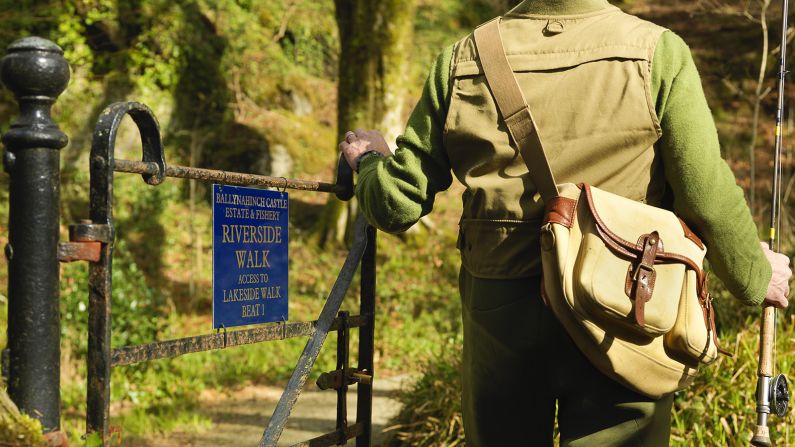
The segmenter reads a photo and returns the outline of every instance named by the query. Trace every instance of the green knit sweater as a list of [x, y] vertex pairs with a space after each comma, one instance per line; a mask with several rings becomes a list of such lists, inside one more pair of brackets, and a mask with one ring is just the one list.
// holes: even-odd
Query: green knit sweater
[[[713, 270], [733, 295], [747, 304], [758, 305], [763, 301], [771, 275], [771, 268], [758, 243], [758, 235], [742, 191], [728, 166], [721, 158], [717, 132], [701, 86], [700, 79], [688, 47], [680, 37], [669, 31], [664, 33], [658, 42], [652, 63], [652, 92], [663, 133], [656, 146], [662, 159], [666, 178], [673, 194], [673, 210], [701, 236], [708, 248], [707, 258]], [[432, 210], [436, 193], [447, 189], [452, 183], [451, 169], [443, 143], [443, 133], [450, 97], [450, 70], [453, 48], [449, 47], [442, 52], [432, 66], [421, 97], [410, 117], [404, 134], [398, 138], [395, 155], [388, 158], [368, 157], [362, 160], [356, 193], [363, 212], [371, 223], [386, 232], [398, 232], [406, 229]], [[518, 7], [527, 12], [552, 15], [586, 13], [606, 7], [608, 3], [603, 0], [527, 0]]]

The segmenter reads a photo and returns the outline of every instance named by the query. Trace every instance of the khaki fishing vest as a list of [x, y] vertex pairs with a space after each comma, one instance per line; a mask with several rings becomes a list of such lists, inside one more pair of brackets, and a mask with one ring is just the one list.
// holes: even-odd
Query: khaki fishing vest
[[[582, 15], [560, 16], [519, 15], [510, 12], [502, 19], [501, 30], [508, 58], [534, 117], [557, 183], [587, 183], [631, 199], [659, 206], [666, 188], [660, 158], [656, 155], [654, 144], [662, 134], [651, 95], [651, 63], [658, 38], [665, 29], [622, 12], [611, 6], [597, 12]], [[466, 186], [458, 243], [464, 267], [477, 278], [519, 278], [540, 274], [539, 230], [543, 212], [543, 204], [518, 151], [511, 145], [505, 124], [499, 115], [479, 62], [471, 34], [456, 45], [451, 66], [451, 98], [445, 129], [445, 145], [454, 175]]]

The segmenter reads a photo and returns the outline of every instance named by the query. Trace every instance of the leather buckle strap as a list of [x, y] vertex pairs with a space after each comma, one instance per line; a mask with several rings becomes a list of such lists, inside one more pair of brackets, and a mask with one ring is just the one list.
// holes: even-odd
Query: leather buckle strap
[[635, 318], [638, 325], [643, 326], [645, 323], [645, 303], [651, 299], [654, 290], [656, 279], [656, 273], [654, 266], [656, 255], [661, 243], [658, 232], [655, 231], [650, 234], [641, 236], [637, 244], [643, 247], [641, 254], [639, 255], [632, 279], [632, 289], [630, 297], [635, 303]]

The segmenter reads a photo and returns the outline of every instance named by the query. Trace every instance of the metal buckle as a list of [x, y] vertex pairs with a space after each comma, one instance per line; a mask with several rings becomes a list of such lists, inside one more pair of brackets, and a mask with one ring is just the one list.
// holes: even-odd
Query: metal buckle
[[633, 276], [633, 281], [637, 281], [639, 276], [642, 269], [647, 271], [650, 272], [654, 272], [654, 270], [653, 266], [648, 266], [642, 262], [637, 265], [637, 266], [634, 271]]

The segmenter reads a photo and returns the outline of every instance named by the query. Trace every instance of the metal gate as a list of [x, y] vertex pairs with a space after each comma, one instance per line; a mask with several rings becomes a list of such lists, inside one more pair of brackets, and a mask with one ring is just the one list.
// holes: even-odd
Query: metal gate
[[[55, 443], [60, 437], [60, 328], [58, 299], [59, 262], [89, 261], [89, 323], [88, 346], [87, 434], [105, 445], [108, 441], [111, 368], [229, 347], [304, 336], [309, 339], [258, 445], [275, 446], [329, 331], [337, 331], [337, 370], [320, 374], [318, 387], [337, 391], [336, 431], [299, 444], [306, 446], [344, 445], [349, 439], [356, 438], [356, 446], [370, 446], [371, 435], [375, 285], [375, 229], [360, 218], [355, 225], [354, 240], [317, 321], [283, 322], [252, 328], [132, 346], [111, 347], [112, 315], [111, 303], [114, 238], [113, 203], [113, 182], [115, 172], [140, 174], [148, 185], [157, 186], [170, 177], [231, 185], [269, 187], [333, 193], [343, 201], [353, 196], [352, 172], [343, 159], [339, 162], [336, 183], [332, 184], [181, 166], [166, 165], [158, 122], [149, 108], [137, 102], [114, 103], [101, 113], [94, 132], [90, 156], [90, 219], [69, 226], [69, 242], [59, 242], [59, 151], [68, 141], [50, 117], [50, 108], [69, 82], [69, 69], [61, 49], [51, 42], [36, 37], [19, 40], [10, 46], [1, 66], [3, 83], [16, 95], [21, 115], [2, 139], [5, 145], [4, 166], [10, 176], [9, 241], [6, 250], [9, 266], [9, 313], [7, 371], [9, 395], [23, 411], [39, 419]], [[114, 159], [116, 132], [124, 116], [130, 116], [140, 131], [143, 150], [142, 161]], [[359, 316], [338, 310], [360, 264], [361, 289]], [[357, 421], [349, 425], [347, 419], [346, 395], [351, 384], [357, 384]], [[349, 367], [349, 328], [360, 328], [357, 367]]]

